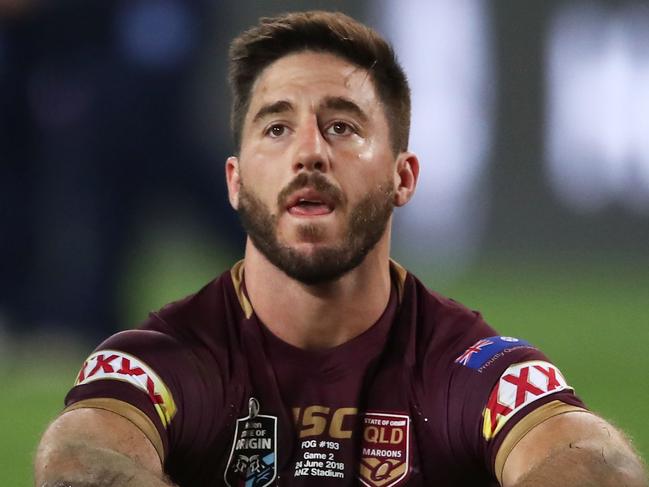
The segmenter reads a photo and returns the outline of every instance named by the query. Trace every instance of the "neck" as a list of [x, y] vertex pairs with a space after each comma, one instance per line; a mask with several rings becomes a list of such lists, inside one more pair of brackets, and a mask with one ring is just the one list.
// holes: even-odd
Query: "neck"
[[248, 238], [245, 256], [245, 283], [248, 296], [257, 316], [271, 332], [286, 342], [299, 348], [315, 350], [335, 347], [363, 333], [379, 319], [386, 307], [390, 296], [391, 283], [389, 265], [389, 230], [361, 264], [337, 280], [317, 285], [307, 285], [289, 277], [261, 254]]

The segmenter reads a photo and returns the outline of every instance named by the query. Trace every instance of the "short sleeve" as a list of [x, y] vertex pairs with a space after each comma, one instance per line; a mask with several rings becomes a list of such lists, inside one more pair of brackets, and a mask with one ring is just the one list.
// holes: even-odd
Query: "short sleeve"
[[[182, 444], [192, 444], [199, 440], [201, 433], [201, 422], [210, 401], [210, 395], [200, 363], [193, 356], [192, 351], [167, 334], [151, 330], [129, 330], [112, 336], [100, 345], [84, 362], [74, 384], [65, 399], [66, 410], [89, 407], [109, 410], [127, 418], [143, 431], [155, 447], [163, 463], [171, 450]], [[211, 378], [212, 385], [219, 387], [218, 375]]]
[[540, 351], [526, 341], [511, 337], [493, 336], [479, 339], [457, 355], [453, 362], [449, 392], [449, 410], [454, 417], [452, 423], [462, 425], [455, 433], [454, 444], [459, 445], [486, 468], [500, 481], [505, 455], [499, 455], [500, 448], [510, 450], [525, 433], [538, 424], [555, 415], [570, 411], [586, 409], [558, 368]]

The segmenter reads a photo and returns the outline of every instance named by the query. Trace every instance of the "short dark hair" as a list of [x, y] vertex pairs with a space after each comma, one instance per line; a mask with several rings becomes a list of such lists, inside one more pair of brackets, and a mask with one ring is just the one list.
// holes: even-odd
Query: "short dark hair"
[[252, 89], [255, 81], [264, 69], [278, 59], [289, 54], [306, 50], [331, 53], [367, 70], [384, 107], [390, 130], [391, 145], [395, 153], [407, 150], [410, 124], [410, 91], [405, 73], [397, 60], [393, 49], [376, 31], [339, 12], [309, 11], [291, 13], [260, 19], [259, 24], [247, 30], [232, 41], [229, 53], [229, 80], [232, 93], [231, 124], [236, 148], [240, 148], [244, 120], [249, 107]]

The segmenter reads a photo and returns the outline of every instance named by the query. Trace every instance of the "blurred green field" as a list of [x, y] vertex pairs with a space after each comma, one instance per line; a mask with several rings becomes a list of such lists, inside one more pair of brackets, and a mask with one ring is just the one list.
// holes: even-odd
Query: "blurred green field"
[[[645, 459], [649, 457], [649, 346], [649, 266], [627, 259], [556, 262], [548, 261], [536, 264], [490, 259], [459, 280], [438, 290], [471, 307], [482, 311], [487, 320], [503, 334], [524, 337], [541, 348], [559, 365], [567, 379], [590, 407], [622, 428], [629, 434]], [[52, 340], [11, 349], [0, 365], [0, 388], [2, 395], [0, 410], [0, 486], [26, 487], [31, 485], [31, 458], [39, 436], [50, 419], [60, 410], [63, 398], [86, 352]], [[148, 302], [138, 304], [138, 309], [154, 308], [181, 292], [188, 293], [202, 285], [212, 266], [202, 266], [203, 271], [192, 275], [185, 273], [179, 282], [177, 273], [171, 271], [139, 281], [142, 291], [149, 289]], [[434, 287], [435, 278], [423, 275], [423, 280]]]
[[483, 313], [487, 320], [503, 334], [523, 337], [543, 350], [561, 369], [566, 378], [590, 409], [600, 414], [625, 431], [645, 460], [649, 458], [649, 304], [649, 263], [646, 258], [641, 260], [626, 258], [612, 259], [595, 258], [564, 262], [551, 260], [516, 265], [495, 260], [483, 265], [457, 283], [443, 290], [446, 294]]
[[26, 487], [32, 485], [31, 468], [32, 457], [39, 437], [50, 420], [61, 410], [62, 400], [66, 390], [70, 387], [83, 358], [81, 351], [70, 353], [70, 348], [66, 347], [66, 354], [55, 354], [57, 342], [52, 339], [51, 350], [46, 350], [44, 346], [36, 348], [30, 353], [21, 354], [10, 363], [3, 361], [0, 365], [0, 388], [2, 395], [0, 410], [0, 484], [4, 486]]

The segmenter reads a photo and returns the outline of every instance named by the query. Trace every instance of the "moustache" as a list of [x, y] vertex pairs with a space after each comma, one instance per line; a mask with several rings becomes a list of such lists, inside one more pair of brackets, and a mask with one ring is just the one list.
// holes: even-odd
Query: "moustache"
[[323, 176], [319, 173], [300, 173], [288, 184], [279, 192], [277, 201], [280, 208], [284, 207], [289, 196], [296, 191], [305, 187], [311, 187], [328, 198], [335, 206], [339, 206], [345, 202], [345, 196], [339, 188], [331, 183]]

